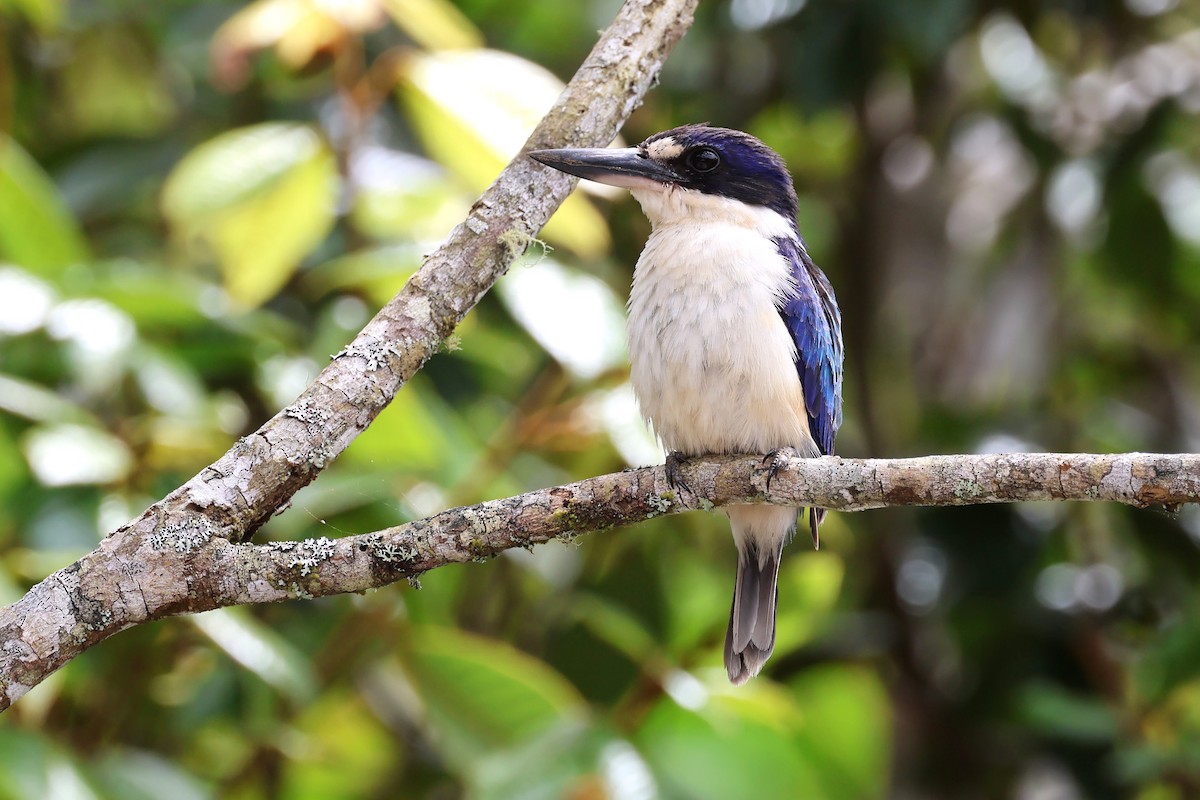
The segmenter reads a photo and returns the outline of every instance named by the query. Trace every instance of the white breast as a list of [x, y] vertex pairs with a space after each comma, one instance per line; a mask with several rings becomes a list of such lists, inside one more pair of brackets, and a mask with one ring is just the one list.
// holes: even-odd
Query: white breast
[[779, 215], [762, 208], [748, 217], [739, 203], [735, 215], [727, 214], [720, 197], [634, 192], [655, 227], [635, 270], [629, 305], [628, 333], [633, 385], [643, 413], [667, 448], [691, 455], [710, 452], [762, 452], [789, 445], [817, 453], [808, 427], [802, 388], [795, 367], [795, 346], [776, 308], [792, 279], [789, 263], [778, 254], [770, 237], [791, 230]]

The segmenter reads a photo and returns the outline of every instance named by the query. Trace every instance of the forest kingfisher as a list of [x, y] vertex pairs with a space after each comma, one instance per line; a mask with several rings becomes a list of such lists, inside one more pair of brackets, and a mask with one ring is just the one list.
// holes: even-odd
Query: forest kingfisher
[[[617, 149], [555, 149], [529, 152], [532, 159], [574, 176], [629, 189], [651, 223], [652, 231], [634, 270], [627, 322], [632, 384], [642, 412], [668, 451], [667, 472], [673, 486], [687, 490], [679, 467], [684, 458], [709, 453], [767, 453], [768, 483], [790, 456], [831, 455], [842, 414], [843, 349], [840, 312], [830, 282], [810, 258], [796, 224], [797, 199], [786, 164], [777, 153], [748, 133], [705, 125], [687, 125], [653, 135], [636, 147]], [[737, 576], [723, 655], [730, 681], [739, 685], [758, 674], [774, 648], [778, 569], [783, 548], [796, 528], [797, 509], [764, 504], [726, 506], [738, 552]], [[810, 509], [809, 525], [815, 547], [824, 509]]]

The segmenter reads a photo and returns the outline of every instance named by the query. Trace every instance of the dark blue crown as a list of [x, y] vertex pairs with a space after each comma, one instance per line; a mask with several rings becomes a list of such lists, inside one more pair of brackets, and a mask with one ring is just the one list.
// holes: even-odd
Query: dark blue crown
[[[766, 206], [795, 224], [797, 200], [790, 174], [782, 158], [758, 139], [741, 131], [699, 124], [691, 124], [658, 133], [644, 141], [638, 148], [645, 151], [656, 141], [669, 137], [682, 147], [681, 151], [667, 162], [681, 177], [680, 185], [697, 191], [731, 198], [751, 205]], [[719, 155], [719, 163], [709, 170], [696, 169], [711, 163], [699, 154], [706, 148]]]

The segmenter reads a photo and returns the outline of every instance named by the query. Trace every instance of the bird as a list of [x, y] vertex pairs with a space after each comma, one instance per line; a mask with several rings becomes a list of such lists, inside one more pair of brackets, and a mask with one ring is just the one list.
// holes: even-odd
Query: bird
[[[813, 263], [797, 224], [797, 196], [785, 161], [773, 150], [751, 134], [703, 123], [680, 126], [651, 136], [635, 147], [542, 149], [527, 153], [537, 162], [573, 176], [629, 189], [652, 226], [635, 268], [626, 311], [631, 381], [641, 412], [667, 451], [666, 471], [673, 488], [690, 491], [680, 469], [688, 458], [705, 454], [766, 453], [767, 487], [790, 457], [831, 455], [842, 418], [843, 346], [839, 305], [827, 276]], [[792, 507], [747, 504], [725, 506], [738, 554], [734, 593], [724, 647], [724, 661], [729, 680], [738, 686], [759, 674], [774, 649], [778, 575], [782, 550], [794, 533], [801, 511]], [[809, 529], [816, 548], [824, 509], [809, 509]]]

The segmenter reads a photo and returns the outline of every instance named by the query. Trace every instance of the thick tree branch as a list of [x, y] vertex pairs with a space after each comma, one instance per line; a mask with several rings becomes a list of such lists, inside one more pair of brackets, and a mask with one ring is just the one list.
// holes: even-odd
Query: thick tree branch
[[[942, 506], [1038, 500], [1111, 501], [1143, 507], [1158, 503], [1170, 507], [1200, 500], [1200, 454], [1007, 454], [943, 456], [888, 460], [825, 458], [792, 460], [767, 489], [761, 459], [756, 456], [716, 456], [696, 459], [683, 468], [691, 492], [678, 495], [669, 488], [663, 467], [646, 467], [444, 512], [429, 518], [368, 534], [256, 545], [203, 536], [197, 529], [163, 532], [155, 546], [174, 553], [170, 572], [146, 575], [135, 570], [140, 622], [227, 606], [358, 592], [408, 578], [447, 564], [486, 559], [504, 551], [689, 510], [749, 502], [820, 506], [845, 511], [909, 505]], [[110, 596], [98, 598], [67, 569], [55, 575], [43, 594], [45, 616], [29, 628], [40, 636], [70, 636], [76, 627], [103, 622], [110, 602], [129, 602], [128, 589], [114, 584]], [[122, 564], [114, 537], [108, 538], [99, 549]], [[186, 582], [188, 592], [177, 592], [179, 582]]]
[[815, 505], [845, 512], [896, 506], [952, 506], [1029, 501], [1109, 501], [1141, 507], [1160, 504], [1170, 508], [1200, 500], [1200, 454], [1021, 454], [934, 456], [906, 459], [794, 458], [766, 490], [766, 475], [759, 456], [713, 456], [694, 460], [683, 469], [692, 493], [676, 494], [668, 485], [663, 467], [645, 467], [449, 510], [422, 520], [367, 534], [255, 545], [219, 541], [190, 553], [189, 576], [197, 590], [186, 606], [154, 609], [151, 618], [249, 603], [269, 602], [364, 591], [452, 563], [485, 560], [505, 550], [632, 524], [663, 515], [746, 502], [769, 502], [782, 505]]
[[[0, 612], [0, 712], [73, 656], [118, 631], [152, 618], [156, 610], [195, 611], [197, 587], [192, 576], [200, 555], [245, 541], [367, 427], [529, 243], [573, 187], [572, 179], [518, 156], [473, 206], [470, 213], [405, 286], [293, 403], [199, 474], [104, 540], [96, 550], [33, 587], [25, 597]], [[697, 0], [628, 0], [550, 111], [528, 140], [524, 149], [607, 145], [656, 79], [667, 56], [690, 25]]]

